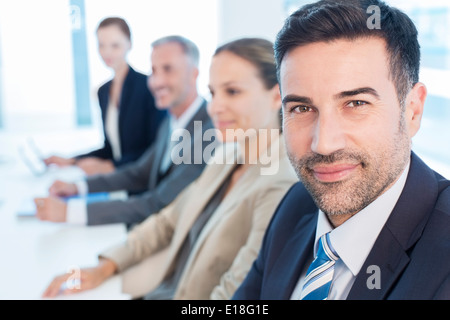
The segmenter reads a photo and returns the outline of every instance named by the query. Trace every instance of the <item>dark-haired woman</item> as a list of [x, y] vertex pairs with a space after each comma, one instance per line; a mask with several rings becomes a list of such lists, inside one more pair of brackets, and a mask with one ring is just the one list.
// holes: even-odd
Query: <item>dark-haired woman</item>
[[114, 73], [113, 78], [98, 89], [98, 97], [101, 110], [104, 133], [104, 146], [97, 150], [71, 158], [65, 158], [54, 155], [44, 160], [47, 165], [53, 164], [60, 166], [75, 165], [79, 167], [88, 175], [112, 172], [117, 167], [133, 161], [137, 160], [154, 141], [158, 127], [166, 112], [157, 109], [154, 103], [154, 99], [147, 86], [147, 76], [134, 70], [127, 62], [127, 55], [131, 47], [131, 34], [129, 26], [123, 18], [111, 17], [103, 20], [97, 28], [98, 48], [100, 56], [104, 62]]

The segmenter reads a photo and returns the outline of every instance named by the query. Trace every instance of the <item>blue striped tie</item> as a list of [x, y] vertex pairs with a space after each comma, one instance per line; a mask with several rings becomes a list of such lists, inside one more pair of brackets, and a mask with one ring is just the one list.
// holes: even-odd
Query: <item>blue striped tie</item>
[[339, 257], [335, 250], [332, 248], [329, 237], [329, 233], [322, 235], [319, 241], [319, 246], [317, 256], [308, 269], [303, 286], [301, 297], [302, 300], [326, 300], [329, 292], [332, 281], [334, 270], [334, 266]]

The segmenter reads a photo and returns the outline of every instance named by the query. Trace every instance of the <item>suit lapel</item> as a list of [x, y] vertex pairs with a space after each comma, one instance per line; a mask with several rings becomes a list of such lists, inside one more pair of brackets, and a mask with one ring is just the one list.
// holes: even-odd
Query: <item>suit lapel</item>
[[292, 233], [294, 235], [281, 249], [277, 260], [272, 269], [277, 271], [272, 278], [276, 281], [270, 285], [270, 296], [277, 297], [277, 299], [285, 300], [289, 300], [294, 290], [307, 263], [309, 262], [313, 255], [313, 247], [315, 236], [317, 221], [317, 209], [304, 215], [299, 220], [296, 227]]
[[[254, 164], [250, 165], [245, 173], [241, 176], [239, 180], [226, 196], [228, 199], [238, 199], [245, 195], [247, 190], [252, 190], [254, 187], [255, 181], [260, 175], [262, 166], [259, 160]], [[214, 214], [213, 214], [201, 233], [195, 248], [202, 244], [205, 239], [214, 228], [228, 213], [232, 212], [231, 210], [237, 203], [237, 201], [223, 201]], [[236, 163], [232, 165], [226, 165], [227, 169], [223, 171], [220, 179], [221, 183], [216, 185], [215, 190], [219, 187], [230, 174], [237, 164], [236, 155], [239, 159], [239, 150], [237, 144], [225, 144], [223, 149], [226, 154], [226, 163]], [[285, 157], [285, 149], [280, 147], [279, 141], [280, 143], [281, 138], [277, 138], [270, 147], [273, 148], [277, 148], [279, 156], [272, 161], [278, 161], [283, 157]], [[210, 193], [208, 200], [213, 194], [215, 193]], [[271, 156], [275, 154], [272, 149]]]
[[119, 98], [119, 103], [118, 107], [119, 113], [119, 134], [122, 134], [123, 130], [123, 126], [124, 120], [130, 106], [130, 101], [132, 97], [132, 90], [134, 86], [133, 84], [135, 71], [130, 67], [127, 75], [125, 78], [122, 88], [121, 92], [121, 96]]
[[[200, 108], [189, 122], [186, 128], [190, 135], [190, 141], [191, 159], [193, 164], [196, 156], [195, 152], [201, 151], [201, 157], [203, 154], [203, 142], [202, 140], [204, 131], [207, 124], [208, 115], [206, 111], [206, 101], [204, 100]], [[197, 126], [196, 122], [200, 122], [201, 126]], [[195, 150], [199, 148], [201, 150]]]
[[[177, 247], [180, 248], [184, 240], [188, 235], [190, 229], [195, 222], [199, 215], [202, 211], [204, 207], [224, 181], [230, 173], [234, 167], [234, 165], [227, 165], [227, 168], [220, 173], [216, 178], [214, 183], [211, 188], [211, 184], [205, 185], [203, 187], [199, 186], [199, 190], [207, 190], [209, 187], [210, 189], [200, 203], [198, 203], [198, 210], [195, 211], [195, 213], [191, 214], [188, 221], [183, 221], [183, 225], [184, 229], [183, 232], [180, 232], [180, 240]], [[199, 249], [208, 235], [221, 220], [223, 216], [224, 212], [227, 212], [227, 208], [219, 206], [217, 210], [213, 213], [209, 220], [205, 225], [203, 229], [200, 233], [189, 256], [184, 273], [186, 273], [190, 266], [193, 260], [195, 260], [197, 254]]]
[[[208, 128], [208, 115], [206, 111], [206, 103], [205, 99], [199, 109], [188, 123], [184, 129], [190, 134], [181, 136], [181, 141], [175, 143], [178, 154], [182, 150], [183, 154], [188, 151], [191, 164], [198, 164], [202, 162], [203, 152], [204, 149], [203, 144], [203, 134], [206, 128]], [[158, 156], [158, 168], [159, 168], [165, 149], [172, 133], [169, 125], [170, 121], [169, 119], [165, 138], [166, 143], [162, 145], [163, 149]], [[174, 169], [175, 165], [171, 164], [167, 170], [169, 172]]]
[[151, 168], [151, 172], [149, 182], [149, 189], [153, 189], [158, 184], [159, 169], [165, 149], [167, 142], [167, 137], [169, 133], [170, 118], [166, 117], [161, 124], [160, 127], [157, 138], [155, 141], [154, 150], [154, 160]]
[[[232, 164], [226, 166], [224, 170], [221, 165], [222, 170], [219, 172], [214, 172], [208, 176], [215, 179], [199, 180], [199, 184], [196, 188], [196, 191], [201, 191], [202, 197], [196, 200], [193, 206], [184, 210], [177, 226], [177, 231], [174, 235], [174, 239], [172, 240], [171, 249], [168, 261], [173, 262], [178, 252], [181, 248], [190, 230], [201, 212], [214, 193], [216, 192], [226, 178], [230, 173], [235, 166]], [[193, 258], [196, 254], [199, 245], [202, 241], [204, 232], [202, 231], [191, 252], [189, 255], [189, 260], [187, 261], [184, 273], [185, 273]], [[217, 214], [214, 214], [204, 228], [205, 230]], [[208, 168], [204, 170], [210, 169]]]
[[[347, 299], [386, 299], [397, 280], [407, 266], [410, 260], [408, 252], [420, 238], [438, 195], [437, 181], [433, 172], [413, 153], [411, 159], [411, 166], [405, 186], [401, 195], [389, 218], [380, 233], [369, 255], [359, 273]], [[379, 267], [380, 285], [379, 289], [370, 287], [367, 283], [373, 280], [370, 266]]]
[[358, 275], [347, 298], [349, 300], [380, 300], [385, 299], [398, 278], [408, 264], [410, 260], [404, 249], [393, 234], [385, 227], [380, 234], [375, 244]]
[[[213, 229], [219, 224], [222, 219], [230, 213], [232, 213], [232, 208], [239, 203], [236, 201], [223, 201], [207, 222], [204, 228], [200, 234], [193, 251], [192, 257], [194, 257], [198, 248], [199, 248], [208, 236]], [[246, 189], [251, 188], [247, 183], [237, 183], [230, 191], [226, 196], [227, 198], [232, 199], [238, 199], [239, 195], [243, 195]], [[227, 169], [223, 171], [225, 174], [221, 176], [220, 183], [216, 186], [215, 191], [220, 186], [231, 173], [231, 171], [236, 167], [236, 163], [232, 165], [227, 165]], [[240, 180], [242, 181], [249, 182], [249, 178], [245, 180]], [[212, 192], [209, 196], [210, 199], [213, 194]], [[250, 174], [250, 172], [246, 172], [245, 174]]]

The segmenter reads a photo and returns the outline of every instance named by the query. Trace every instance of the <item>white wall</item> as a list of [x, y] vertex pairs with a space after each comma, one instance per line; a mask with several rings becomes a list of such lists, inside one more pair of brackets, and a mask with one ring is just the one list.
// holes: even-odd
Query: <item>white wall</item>
[[2, 61], [2, 70], [3, 118], [6, 130], [27, 130], [33, 123], [37, 124], [50, 115], [67, 121], [55, 121], [60, 127], [72, 124], [70, 119], [74, 110], [72, 53], [68, 12], [68, 1], [54, 0], [36, 1], [18, 0], [16, 1], [0, 1], [0, 10]]
[[201, 51], [199, 89], [202, 93], [207, 90], [207, 81], [210, 59], [217, 44], [217, 33], [216, 0], [210, 0], [129, 0], [125, 2], [121, 0], [86, 0], [86, 4], [89, 56], [93, 89], [97, 87], [110, 77], [110, 70], [105, 67], [97, 52], [97, 42], [95, 31], [99, 22], [107, 16], [119, 16], [125, 18], [131, 29], [133, 41], [133, 47], [128, 56], [130, 64], [139, 71], [146, 74], [151, 70], [150, 57], [151, 43], [161, 37], [174, 34], [185, 36], [198, 45]]
[[242, 37], [261, 37], [271, 41], [275, 40], [276, 35], [281, 28], [286, 17], [284, 10], [284, 0], [219, 0], [218, 6], [219, 16], [218, 36], [219, 44]]

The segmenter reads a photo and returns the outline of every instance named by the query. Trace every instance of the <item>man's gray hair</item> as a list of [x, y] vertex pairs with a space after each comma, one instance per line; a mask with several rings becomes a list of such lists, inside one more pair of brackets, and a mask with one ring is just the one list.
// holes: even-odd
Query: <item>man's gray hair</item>
[[159, 39], [155, 41], [151, 44], [152, 48], [168, 43], [178, 43], [182, 48], [184, 52], [191, 60], [196, 67], [200, 66], [199, 65], [199, 61], [200, 55], [198, 47], [190, 40], [184, 37], [176, 35], [170, 35], [172, 36], [167, 36]]

